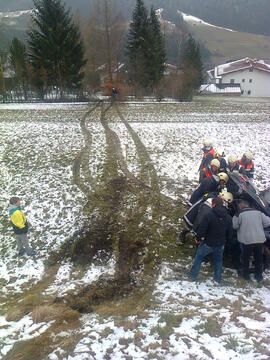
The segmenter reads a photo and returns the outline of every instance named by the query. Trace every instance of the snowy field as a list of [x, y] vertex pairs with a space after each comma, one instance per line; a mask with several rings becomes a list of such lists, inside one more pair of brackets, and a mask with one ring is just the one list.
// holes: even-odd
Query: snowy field
[[[74, 183], [72, 169], [74, 160], [85, 143], [79, 123], [88, 108], [83, 104], [13, 104], [0, 106], [0, 189], [1, 193], [0, 204], [2, 210], [0, 214], [0, 358], [12, 359], [11, 351], [17, 342], [37, 338], [52, 326], [53, 321], [36, 323], [31, 312], [16, 321], [8, 321], [6, 317], [10, 299], [20, 301], [25, 291], [41, 281], [46, 274], [44, 261], [84, 224], [87, 219], [84, 209], [87, 199]], [[266, 273], [264, 285], [259, 286], [254, 282], [247, 284], [240, 281], [234, 271], [226, 269], [224, 273], [225, 285], [220, 287], [213, 284], [208, 264], [203, 266], [202, 280], [197, 283], [190, 283], [185, 275], [192, 261], [191, 255], [182, 260], [164, 263], [162, 267], [147, 307], [140, 314], [134, 305], [134, 315], [117, 316], [117, 303], [114, 315], [107, 316], [94, 313], [82, 316], [80, 328], [54, 334], [55, 338], [69, 339], [76, 336], [77, 342], [70, 353], [60, 347], [53, 348], [47, 358], [51, 360], [118, 359], [270, 359], [269, 335], [270, 325], [270, 273]], [[253, 151], [256, 171], [255, 184], [261, 190], [270, 186], [270, 103], [262, 100], [225, 99], [219, 100], [198, 99], [191, 104], [161, 103], [134, 103], [119, 106], [123, 115], [139, 136], [148, 151], [157, 172], [162, 192], [175, 199], [180, 196], [187, 198], [197, 183], [198, 175], [197, 171], [202, 154], [201, 150], [203, 138], [212, 138], [215, 147], [223, 148], [227, 156], [234, 153], [240, 157], [245, 150]], [[69, 263], [62, 264], [58, 270], [55, 279], [43, 289], [44, 294], [58, 296], [74, 290], [78, 284], [90, 284], [104, 274], [114, 275], [114, 258], [106, 264], [98, 266], [89, 263], [89, 268], [82, 274], [78, 274]], [[23, 198], [22, 205], [30, 223], [30, 242], [37, 252], [36, 259], [18, 258], [14, 239], [8, 220], [8, 200], [15, 195]], [[96, 181], [100, 180], [106, 146], [105, 136], [98, 118], [93, 118], [87, 125], [92, 135], [92, 146], [89, 168]], [[130, 170], [135, 176], [139, 174], [139, 158], [127, 129], [114, 112], [108, 112], [109, 126], [119, 135], [123, 154]]]

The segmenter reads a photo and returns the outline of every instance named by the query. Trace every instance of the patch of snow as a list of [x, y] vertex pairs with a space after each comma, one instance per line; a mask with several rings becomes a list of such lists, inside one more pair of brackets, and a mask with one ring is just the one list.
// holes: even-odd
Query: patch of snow
[[[0, 150], [1, 192], [0, 205], [3, 210], [0, 214], [0, 266], [1, 288], [0, 306], [5, 307], [9, 294], [19, 293], [39, 280], [44, 273], [44, 263], [50, 252], [56, 251], [74, 232], [82, 227], [87, 216], [84, 212], [86, 198], [72, 182], [72, 163], [84, 143], [78, 122], [87, 110], [87, 105], [61, 104], [31, 104], [31, 106], [17, 105], [2, 109], [0, 124]], [[106, 356], [115, 359], [142, 359], [149, 357], [167, 359], [213, 358], [217, 360], [232, 359], [266, 359], [256, 347], [258, 342], [266, 349], [270, 321], [269, 308], [270, 286], [257, 287], [254, 282], [240, 286], [235, 272], [225, 269], [223, 277], [227, 285], [217, 287], [211, 278], [210, 264], [203, 265], [200, 275], [203, 280], [195, 283], [189, 281], [186, 274], [192, 262], [191, 255], [181, 262], [163, 263], [153, 293], [153, 306], [146, 309], [143, 316], [134, 315], [126, 320], [137, 326], [128, 328], [119, 324], [119, 316], [100, 317], [96, 314], [81, 316], [80, 338], [72, 354], [65, 354], [64, 350], [59, 348], [47, 356], [52, 360], [63, 358], [80, 360], [92, 358], [102, 359]], [[223, 147], [227, 156], [234, 152], [239, 156], [249, 148], [255, 155], [256, 176], [255, 183], [259, 188], [270, 186], [270, 137], [269, 104], [265, 102], [220, 99], [216, 102], [178, 103], [166, 104], [136, 103], [124, 105], [125, 116], [144, 144], [157, 171], [163, 192], [177, 199], [179, 194], [187, 198], [198, 182], [198, 167], [202, 156], [201, 145], [204, 138], [212, 138], [215, 147]], [[105, 273], [113, 277], [115, 261], [113, 257], [108, 263], [101, 266], [90, 264], [83, 274], [76, 273], [71, 263], [61, 264], [54, 281], [44, 293], [61, 295], [84, 284], [90, 284]], [[14, 237], [8, 223], [8, 200], [13, 194], [23, 197], [23, 208], [31, 224], [30, 241], [38, 253], [36, 259], [25, 257], [18, 259]], [[34, 324], [29, 314], [17, 322], [7, 322], [2, 313], [0, 319], [1, 355], [5, 356], [17, 341], [31, 339], [47, 329], [51, 324]], [[100, 175], [106, 148], [105, 138], [102, 126], [95, 119], [87, 125], [94, 137], [89, 160], [90, 172], [98, 179]], [[111, 118], [110, 127], [119, 135], [122, 149], [130, 170], [135, 175], [140, 174], [140, 162], [130, 135], [124, 125]], [[74, 336], [71, 330], [54, 335], [66, 338]], [[166, 314], [174, 319], [171, 329], [166, 322]], [[217, 325], [218, 336], [206, 327]], [[269, 283], [270, 275], [269, 271], [264, 277]], [[235, 348], [229, 348], [232, 338]], [[166, 335], [166, 341], [161, 338]]]
[[32, 319], [29, 315], [23, 317], [23, 318], [16, 322], [9, 322], [5, 320], [5, 318], [0, 316], [0, 338], [4, 345], [0, 350], [0, 353], [4, 356], [11, 350], [15, 342], [20, 341], [26, 341], [37, 337], [46, 331], [50, 327], [51, 323], [41, 323], [35, 324]]
[[16, 11], [8, 12], [0, 12], [0, 19], [2, 18], [13, 19], [11, 18], [16, 18], [20, 17], [24, 15], [31, 15], [33, 13], [33, 9], [29, 9], [29, 10]]
[[228, 31], [233, 32], [237, 32], [237, 31], [227, 28], [217, 26], [210, 23], [206, 22], [199, 18], [185, 13], [178, 10], [178, 13], [182, 15], [185, 22], [198, 25], [202, 25], [217, 28], [219, 29]]

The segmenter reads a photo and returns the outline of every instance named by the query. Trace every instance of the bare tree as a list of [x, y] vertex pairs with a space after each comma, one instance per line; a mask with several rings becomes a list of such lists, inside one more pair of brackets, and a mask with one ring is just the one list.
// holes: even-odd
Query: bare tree
[[102, 1], [94, 1], [91, 10], [91, 15], [87, 27], [83, 30], [84, 35], [86, 54], [88, 61], [87, 77], [96, 78], [93, 73], [100, 67], [105, 67], [107, 74], [107, 78], [111, 83], [114, 79], [113, 73], [116, 66], [116, 70], [121, 57], [121, 53], [123, 45], [123, 40], [125, 28], [125, 24], [120, 12], [111, 0], [104, 0]]

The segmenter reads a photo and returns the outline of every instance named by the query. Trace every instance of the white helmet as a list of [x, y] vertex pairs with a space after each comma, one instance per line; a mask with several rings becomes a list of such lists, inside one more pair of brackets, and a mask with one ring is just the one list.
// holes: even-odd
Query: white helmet
[[216, 150], [216, 156], [219, 157], [224, 157], [225, 155], [225, 154], [224, 150], [219, 148], [219, 149]]
[[247, 158], [245, 159], [252, 160], [253, 159], [253, 155], [250, 151], [246, 151], [244, 154], [244, 156]]
[[229, 178], [227, 174], [223, 172], [219, 173], [216, 175], [219, 177], [219, 181], [224, 181], [226, 183], [228, 182]]
[[214, 166], [218, 168], [220, 168], [220, 161], [217, 159], [212, 159], [210, 163], [210, 166]]
[[205, 139], [203, 144], [204, 144], [205, 147], [211, 147], [212, 145], [212, 141], [209, 139]]
[[219, 197], [223, 199], [225, 201], [229, 203], [231, 203], [233, 201], [233, 197], [232, 193], [224, 191], [223, 190], [220, 194], [219, 192]]
[[228, 163], [234, 163], [238, 161], [236, 160], [238, 160], [236, 155], [234, 154], [233, 154], [229, 156], [228, 159]]

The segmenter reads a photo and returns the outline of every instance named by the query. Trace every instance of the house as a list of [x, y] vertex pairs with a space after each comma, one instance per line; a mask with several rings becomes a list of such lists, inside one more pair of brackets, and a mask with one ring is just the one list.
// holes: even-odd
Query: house
[[222, 85], [224, 90], [227, 86], [228, 88], [232, 86], [232, 84], [240, 86], [241, 90], [241, 94], [244, 96], [257, 97], [270, 97], [270, 65], [261, 60], [245, 58], [240, 60], [229, 62], [228, 63], [216, 66], [214, 69], [208, 71], [209, 83], [211, 84]]

